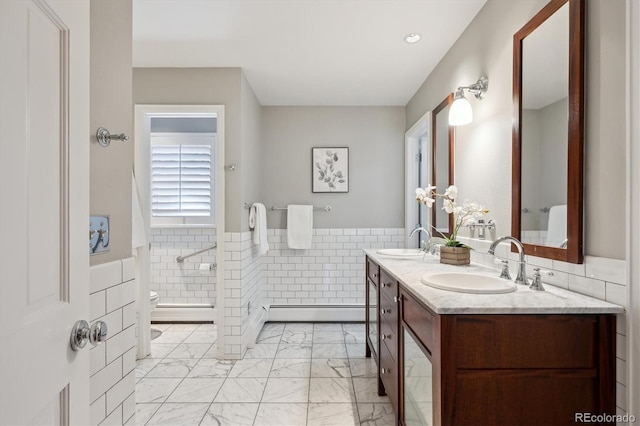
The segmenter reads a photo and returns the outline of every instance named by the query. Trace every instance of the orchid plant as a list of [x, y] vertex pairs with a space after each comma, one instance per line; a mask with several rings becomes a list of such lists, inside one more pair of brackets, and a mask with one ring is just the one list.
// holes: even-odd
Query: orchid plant
[[436, 192], [436, 186], [429, 185], [425, 188], [416, 188], [416, 200], [430, 208], [432, 207], [438, 197], [443, 199], [443, 209], [446, 213], [454, 215], [454, 227], [451, 235], [447, 237], [438, 231], [431, 225], [433, 229], [441, 235], [445, 242], [445, 245], [449, 247], [468, 247], [457, 240], [457, 234], [461, 227], [474, 222], [476, 218], [488, 213], [490, 211], [479, 204], [474, 202], [466, 201], [460, 206], [455, 202], [458, 195], [458, 188], [454, 185], [449, 186], [442, 195]]

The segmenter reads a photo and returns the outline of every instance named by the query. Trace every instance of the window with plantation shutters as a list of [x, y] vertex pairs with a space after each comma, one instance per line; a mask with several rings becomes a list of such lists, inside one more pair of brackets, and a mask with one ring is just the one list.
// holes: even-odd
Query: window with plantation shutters
[[151, 208], [152, 222], [156, 224], [213, 224], [214, 201], [213, 186], [213, 143], [216, 137], [210, 136], [181, 134], [169, 135], [152, 135], [151, 152]]

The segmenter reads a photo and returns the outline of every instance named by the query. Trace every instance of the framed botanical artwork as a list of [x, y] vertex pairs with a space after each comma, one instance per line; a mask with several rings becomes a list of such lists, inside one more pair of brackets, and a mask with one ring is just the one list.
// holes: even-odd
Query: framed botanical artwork
[[312, 150], [312, 193], [324, 193], [328, 192], [339, 193], [347, 193], [349, 190], [349, 147], [314, 147]]

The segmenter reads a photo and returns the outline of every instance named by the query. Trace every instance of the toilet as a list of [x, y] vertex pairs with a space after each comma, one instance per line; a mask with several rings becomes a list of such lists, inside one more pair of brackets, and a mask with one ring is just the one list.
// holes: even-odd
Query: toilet
[[[159, 300], [159, 295], [154, 291], [150, 291], [150, 312], [151, 312], [157, 307]], [[159, 337], [162, 333], [162, 331], [154, 328], [151, 328], [150, 333], [151, 331], [151, 340], [153, 340]]]
[[159, 297], [156, 291], [150, 291], [150, 312], [152, 312], [157, 306], [159, 302]]

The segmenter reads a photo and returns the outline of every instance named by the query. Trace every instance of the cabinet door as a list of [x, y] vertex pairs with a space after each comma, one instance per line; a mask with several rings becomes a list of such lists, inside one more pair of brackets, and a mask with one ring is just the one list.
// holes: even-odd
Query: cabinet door
[[379, 353], [378, 346], [378, 325], [377, 321], [378, 317], [378, 312], [377, 289], [375, 284], [371, 280], [367, 280], [368, 290], [367, 295], [368, 299], [367, 302], [368, 310], [367, 333], [371, 346], [376, 355]]
[[403, 340], [403, 352], [404, 356], [403, 371], [403, 382], [404, 405], [403, 409], [405, 426], [418, 426], [433, 425], [433, 404], [432, 365], [430, 361], [418, 343], [408, 331], [402, 326]]

